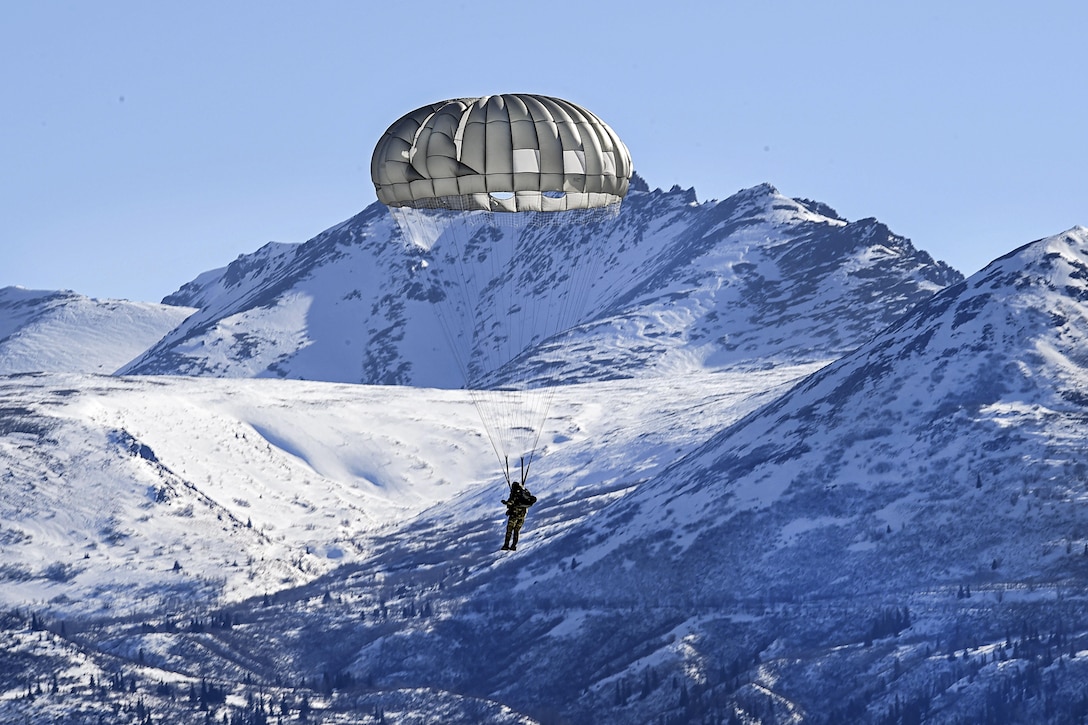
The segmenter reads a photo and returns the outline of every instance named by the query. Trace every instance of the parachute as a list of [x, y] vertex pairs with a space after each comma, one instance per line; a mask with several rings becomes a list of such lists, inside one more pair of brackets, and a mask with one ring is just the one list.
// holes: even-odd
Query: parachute
[[509, 458], [522, 461], [522, 481], [537, 452], [558, 381], [548, 373], [558, 362], [548, 360], [546, 347], [582, 320], [602, 259], [593, 249], [593, 238], [616, 218], [632, 173], [630, 153], [614, 131], [587, 109], [557, 98], [526, 94], [505, 94], [443, 101], [419, 108], [395, 121], [376, 144], [370, 169], [378, 199], [388, 206], [401, 231], [408, 264], [418, 278], [413, 295], [431, 301], [448, 346], [509, 485]]

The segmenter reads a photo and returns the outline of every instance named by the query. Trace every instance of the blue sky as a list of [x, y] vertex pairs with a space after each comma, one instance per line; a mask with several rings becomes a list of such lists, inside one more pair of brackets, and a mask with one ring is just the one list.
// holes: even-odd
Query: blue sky
[[630, 147], [636, 169], [653, 187], [694, 186], [700, 199], [723, 198], [766, 181], [787, 195], [824, 201], [849, 219], [874, 217], [967, 275], [1024, 243], [1088, 222], [1088, 95], [1083, 78], [1088, 5], [1081, 2], [896, 2], [685, 2], [681, 0], [570, 3], [414, 2], [63, 2], [16, 0], [5, 4], [0, 45], [0, 285], [73, 290], [91, 296], [157, 301], [197, 275], [272, 241], [302, 242], [374, 202], [369, 156], [383, 129], [408, 110], [444, 98], [527, 91], [559, 96], [586, 106], [610, 124]]

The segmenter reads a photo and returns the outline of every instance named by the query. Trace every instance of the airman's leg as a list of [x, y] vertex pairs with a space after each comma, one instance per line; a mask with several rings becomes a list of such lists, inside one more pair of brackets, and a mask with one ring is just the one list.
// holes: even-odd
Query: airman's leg
[[514, 542], [516, 545], [516, 535], [514, 527], [514, 517], [509, 517], [506, 529], [505, 539], [501, 550], [510, 550], [511, 538], [513, 534]]

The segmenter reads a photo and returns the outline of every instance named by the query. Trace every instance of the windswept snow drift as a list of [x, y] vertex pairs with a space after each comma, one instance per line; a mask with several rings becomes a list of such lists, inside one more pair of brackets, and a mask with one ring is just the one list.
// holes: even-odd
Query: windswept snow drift
[[9, 287], [0, 289], [0, 376], [28, 372], [61, 372], [111, 374], [153, 345], [196, 310], [191, 307], [113, 300], [96, 300], [70, 292], [48, 292]]

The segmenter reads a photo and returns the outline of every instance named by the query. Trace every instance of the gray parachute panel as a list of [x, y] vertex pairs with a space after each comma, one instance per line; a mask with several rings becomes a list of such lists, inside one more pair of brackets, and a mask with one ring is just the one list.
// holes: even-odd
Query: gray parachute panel
[[562, 99], [528, 94], [503, 94], [471, 99], [453, 99], [425, 106], [398, 119], [383, 135], [376, 146], [370, 167], [378, 199], [388, 206], [507, 212], [534, 211], [560, 211], [604, 207], [619, 203], [626, 194], [633, 167], [628, 149], [609, 126], [585, 109]]

